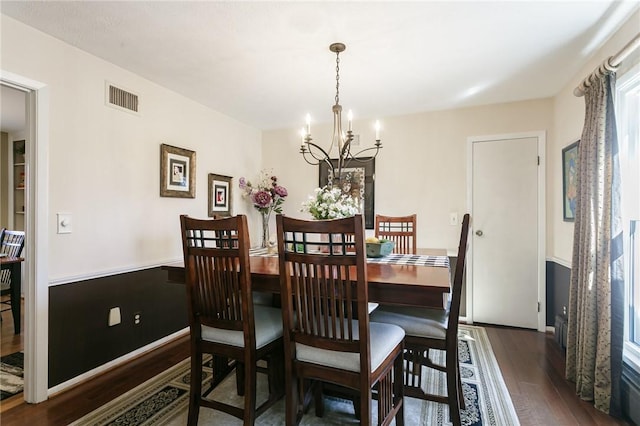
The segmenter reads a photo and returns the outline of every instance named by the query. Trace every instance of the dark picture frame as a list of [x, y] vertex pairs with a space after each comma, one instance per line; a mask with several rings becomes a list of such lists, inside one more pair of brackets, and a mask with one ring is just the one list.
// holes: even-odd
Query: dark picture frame
[[[347, 172], [355, 170], [364, 172], [364, 191], [363, 195], [364, 201], [364, 211], [365, 229], [374, 229], [375, 201], [375, 159], [371, 157], [363, 157], [352, 160], [350, 164], [342, 170]], [[323, 187], [328, 184], [329, 174], [329, 165], [325, 163], [319, 164], [319, 187]], [[331, 159], [330, 161], [334, 167], [337, 167], [338, 159]]]
[[571, 222], [575, 221], [575, 209], [577, 193], [577, 171], [579, 147], [579, 140], [562, 149], [562, 168], [563, 190], [563, 220]]
[[232, 216], [232, 178], [233, 177], [215, 174], [208, 174], [208, 217], [227, 216]]
[[195, 183], [196, 155], [195, 151], [185, 149], [165, 144], [160, 144], [160, 197], [195, 198]]

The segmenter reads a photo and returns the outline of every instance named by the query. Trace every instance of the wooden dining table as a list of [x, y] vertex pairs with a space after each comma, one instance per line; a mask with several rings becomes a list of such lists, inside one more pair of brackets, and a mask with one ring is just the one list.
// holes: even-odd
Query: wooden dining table
[[9, 270], [11, 275], [10, 282], [10, 287], [11, 307], [14, 324], [14, 334], [20, 334], [21, 328], [21, 271], [21, 265], [25, 258], [19, 257], [12, 257], [4, 256], [0, 258], [0, 270]]
[[[369, 301], [374, 303], [442, 308], [445, 300], [445, 294], [450, 293], [450, 271], [448, 267], [389, 263], [379, 263], [367, 262], [367, 269]], [[250, 256], [250, 265], [253, 291], [280, 293], [279, 268], [278, 256]], [[185, 270], [183, 261], [165, 265], [161, 268], [167, 271], [169, 281], [179, 283], [185, 283]], [[446, 256], [448, 252], [444, 249], [418, 249], [418, 255], [441, 256]]]

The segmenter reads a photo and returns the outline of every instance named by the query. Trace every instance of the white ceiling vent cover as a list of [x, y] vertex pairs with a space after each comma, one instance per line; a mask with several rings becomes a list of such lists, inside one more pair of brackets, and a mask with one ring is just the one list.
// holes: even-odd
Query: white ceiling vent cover
[[106, 104], [117, 109], [118, 109], [136, 114], [139, 114], [139, 96], [132, 92], [116, 86], [106, 81]]

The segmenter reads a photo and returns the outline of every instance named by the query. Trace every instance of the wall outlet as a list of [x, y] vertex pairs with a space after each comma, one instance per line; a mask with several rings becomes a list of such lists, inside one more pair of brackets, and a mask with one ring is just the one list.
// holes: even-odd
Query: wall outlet
[[109, 313], [108, 322], [108, 326], [113, 326], [117, 325], [121, 323], [121, 314], [120, 309], [119, 307], [115, 307], [110, 309]]
[[138, 312], [134, 313], [134, 325], [139, 325], [141, 322], [141, 312]]

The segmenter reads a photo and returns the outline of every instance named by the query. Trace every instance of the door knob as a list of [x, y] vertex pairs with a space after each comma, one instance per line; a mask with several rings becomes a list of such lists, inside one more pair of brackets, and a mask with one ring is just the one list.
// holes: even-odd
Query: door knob
[[479, 230], [475, 232], [477, 236], [481, 236], [483, 235], [483, 231], [481, 230]]

